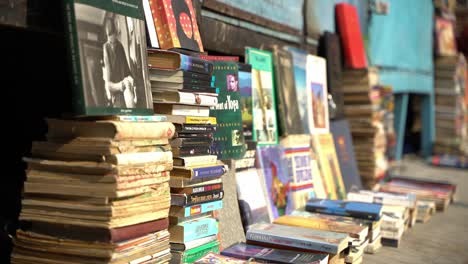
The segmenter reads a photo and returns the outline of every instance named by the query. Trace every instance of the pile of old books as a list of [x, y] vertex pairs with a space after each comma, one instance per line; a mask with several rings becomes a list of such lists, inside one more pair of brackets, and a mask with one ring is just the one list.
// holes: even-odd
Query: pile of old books
[[459, 56], [449, 57], [440, 57], [435, 60], [435, 103], [436, 117], [435, 121], [436, 129], [436, 137], [433, 151], [435, 155], [441, 155], [448, 154], [458, 156], [468, 156], [468, 136], [467, 113], [465, 98], [466, 76], [466, 69], [467, 65], [464, 56], [460, 54]]
[[384, 121], [392, 122], [392, 115], [386, 115], [391, 107], [391, 103], [388, 102], [388, 93], [385, 87], [377, 85], [377, 75], [375, 70], [351, 70], [349, 69], [343, 72], [344, 111], [349, 122], [353, 139], [355, 153], [359, 171], [364, 186], [369, 189], [373, 187], [384, 175], [388, 167], [386, 156], [387, 138], [387, 134], [393, 131], [390, 129], [393, 124], [385, 125]]
[[107, 120], [93, 121], [63, 120], [49, 119], [48, 124], [47, 142], [33, 142], [32, 157], [24, 159], [27, 163], [27, 179], [24, 186], [24, 195], [20, 220], [27, 222], [26, 229], [18, 230], [11, 263], [161, 263], [170, 260], [168, 223], [167, 219], [170, 205], [169, 182], [169, 172], [172, 168], [172, 156], [168, 140], [174, 133], [174, 126], [168, 122]]
[[[213, 64], [208, 61], [174, 52], [158, 50], [149, 50], [150, 73], [155, 113], [166, 115], [168, 120], [175, 125], [175, 136], [170, 142], [172, 148], [174, 167], [170, 178], [171, 200], [171, 207], [169, 215], [170, 229], [169, 227], [172, 258], [171, 263], [183, 263], [192, 262], [210, 252], [219, 252], [218, 221], [214, 216], [215, 212], [223, 207], [222, 201], [224, 194], [221, 178], [227, 171], [227, 166], [217, 159], [217, 155], [212, 155], [214, 147], [214, 134], [217, 127], [217, 119], [210, 116], [210, 106], [216, 106], [218, 96], [212, 82]], [[166, 58], [172, 58], [176, 60], [192, 62], [188, 64], [182, 63], [177, 67], [168, 70]]]

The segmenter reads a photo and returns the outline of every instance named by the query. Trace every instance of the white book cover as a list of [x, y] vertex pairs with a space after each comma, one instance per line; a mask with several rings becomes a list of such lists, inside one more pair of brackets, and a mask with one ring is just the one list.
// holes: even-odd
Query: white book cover
[[328, 101], [327, 83], [326, 60], [323, 58], [309, 54], [307, 56], [306, 77], [307, 93], [309, 98], [308, 115], [309, 126], [312, 134], [323, 133], [329, 133], [329, 124]]

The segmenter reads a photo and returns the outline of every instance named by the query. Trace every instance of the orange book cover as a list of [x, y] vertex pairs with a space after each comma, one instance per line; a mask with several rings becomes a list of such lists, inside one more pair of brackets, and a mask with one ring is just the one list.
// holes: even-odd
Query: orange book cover
[[152, 13], [160, 48], [165, 49], [180, 48], [200, 52], [204, 51], [197, 23], [195, 14], [191, 0], [150, 0], [150, 8]]

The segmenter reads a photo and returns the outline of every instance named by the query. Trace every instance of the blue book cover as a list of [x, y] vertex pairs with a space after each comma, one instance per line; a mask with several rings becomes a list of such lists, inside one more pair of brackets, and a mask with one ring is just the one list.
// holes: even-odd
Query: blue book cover
[[357, 218], [372, 220], [379, 220], [382, 214], [382, 205], [378, 204], [361, 202], [347, 201], [339, 200], [317, 199], [313, 198], [308, 201], [306, 205], [306, 211], [333, 215], [346, 216]]
[[216, 210], [222, 209], [223, 207], [223, 203], [222, 199], [217, 201], [210, 202], [189, 206], [183, 207], [183, 215], [180, 216], [182, 217], [188, 217], [198, 215]]
[[308, 108], [311, 107], [311, 102], [309, 102], [309, 99], [306, 82], [306, 71], [307, 53], [303, 50], [288, 46], [284, 48], [291, 53], [293, 62], [293, 68], [298, 105], [300, 117], [300, 122], [304, 125], [304, 134], [309, 134], [311, 130], [309, 126]]
[[193, 174], [192, 179], [196, 179], [209, 178], [213, 177], [222, 176], [225, 172], [226, 174], [226, 167], [223, 165], [216, 165], [218, 166], [203, 167], [195, 168], [191, 169], [193, 170]]
[[348, 122], [345, 118], [344, 119], [331, 121], [330, 126], [331, 133], [332, 133], [335, 146], [340, 169], [343, 180], [345, 186], [346, 192], [360, 190], [363, 188], [355, 157], [354, 149]]

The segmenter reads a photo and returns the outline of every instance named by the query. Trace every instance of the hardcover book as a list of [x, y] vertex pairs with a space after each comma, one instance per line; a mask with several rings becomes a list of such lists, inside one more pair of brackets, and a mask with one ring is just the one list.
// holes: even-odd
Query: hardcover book
[[188, 250], [184, 252], [174, 252], [176, 251], [171, 252], [172, 256], [171, 263], [193, 263], [208, 254], [219, 253], [220, 244], [219, 241], [214, 241], [204, 245]]
[[204, 52], [203, 47], [199, 31], [193, 6], [191, 0], [150, 0], [150, 6], [157, 35], [158, 35], [159, 45], [160, 49], [168, 49], [177, 48], [186, 49], [198, 52]]
[[257, 261], [263, 263], [274, 263], [309, 264], [324, 264], [328, 263], [328, 254], [318, 254], [304, 253], [295, 251], [276, 249], [257, 246], [253, 245], [249, 245], [244, 243], [238, 243], [222, 251], [221, 254], [227, 256], [245, 260], [252, 260]]
[[309, 126], [311, 133], [328, 133], [329, 131], [328, 99], [326, 63], [325, 59], [312, 55], [307, 55], [307, 59], [306, 82], [308, 90], [308, 95], [313, 106], [308, 108]]
[[212, 218], [202, 218], [202, 219], [181, 223], [177, 225], [172, 226], [169, 228], [170, 236], [170, 242], [177, 243], [183, 243], [210, 236], [218, 234], [218, 224], [216, 219]]
[[239, 63], [239, 86], [241, 98], [240, 105], [241, 103], [242, 124], [244, 139], [247, 141], [253, 141], [253, 117], [252, 86], [252, 68], [250, 64]]
[[84, 115], [152, 115], [152, 100], [147, 65], [146, 38], [143, 5], [141, 1], [131, 0], [125, 0], [116, 2], [109, 0], [100, 1], [74, 0], [66, 0], [65, 5], [65, 12], [67, 24], [66, 29], [69, 57], [71, 65], [74, 113], [79, 116]]
[[246, 151], [242, 129], [242, 119], [240, 105], [240, 95], [238, 77], [238, 65], [236, 62], [228, 61], [214, 61], [214, 81], [218, 95], [218, 104], [215, 106], [210, 108], [210, 116], [216, 117], [218, 123], [217, 130], [214, 135], [214, 143], [212, 148], [213, 152], [212, 153], [217, 155], [219, 159], [223, 160], [228, 159], [237, 159], [242, 158]]
[[294, 77], [293, 61], [291, 53], [285, 50], [276, 47], [273, 51], [275, 74], [275, 85], [276, 89], [279, 130], [280, 135], [285, 136], [292, 134], [304, 134], [304, 127], [299, 121], [300, 117]]
[[257, 223], [271, 223], [272, 219], [272, 213], [267, 195], [265, 182], [262, 174], [255, 168], [252, 168], [236, 172], [236, 176], [237, 194], [243, 227], [245, 232], [250, 225]]
[[344, 105], [343, 97], [342, 78], [342, 65], [341, 46], [339, 36], [336, 34], [327, 31], [319, 38], [318, 55], [326, 59], [327, 83], [328, 89], [328, 93], [332, 95], [332, 97], [334, 104], [334, 109], [329, 105], [330, 114], [330, 119], [342, 118], [344, 115], [343, 109]]
[[[177, 74], [184, 76], [196, 74], [207, 75], [211, 75], [213, 72], [213, 63], [209, 61], [196, 57], [190, 56], [177, 52], [165, 50], [155, 49], [147, 49], [148, 57], [148, 67], [152, 70], [166, 70], [172, 74]], [[188, 72], [190, 73], [183, 73], [183, 71]]]
[[336, 148], [336, 153], [341, 171], [342, 176], [346, 192], [349, 192], [353, 190], [359, 190], [363, 188], [356, 161], [353, 145], [351, 134], [348, 121], [346, 119], [337, 120], [331, 121], [330, 128], [331, 132], [333, 136], [334, 144]]
[[378, 204], [370, 203], [348, 201], [338, 200], [316, 199], [311, 199], [307, 202], [306, 209], [307, 211], [312, 212], [327, 214], [344, 216], [348, 216], [358, 218], [372, 220], [379, 220], [382, 215], [382, 205]]
[[305, 134], [309, 134], [311, 131], [309, 125], [309, 110], [312, 106], [308, 93], [308, 89], [306, 83], [306, 71], [307, 53], [303, 50], [288, 46], [288, 47], [283, 48], [290, 52], [292, 56], [293, 69], [293, 73], [296, 92], [298, 106], [300, 118], [300, 122], [303, 126], [303, 130]]
[[278, 129], [276, 115], [276, 106], [275, 89], [273, 80], [274, 76], [273, 69], [273, 60], [271, 52], [261, 50], [253, 48], [246, 48], [246, 61], [252, 65], [252, 86], [253, 116], [253, 138], [260, 145], [274, 145], [278, 144]]
[[273, 224], [254, 224], [247, 232], [246, 236], [248, 243], [253, 242], [281, 246], [286, 246], [292, 248], [309, 250], [322, 252], [337, 255], [348, 247], [349, 238], [347, 234], [338, 233], [311, 229], [299, 227], [295, 227]]

